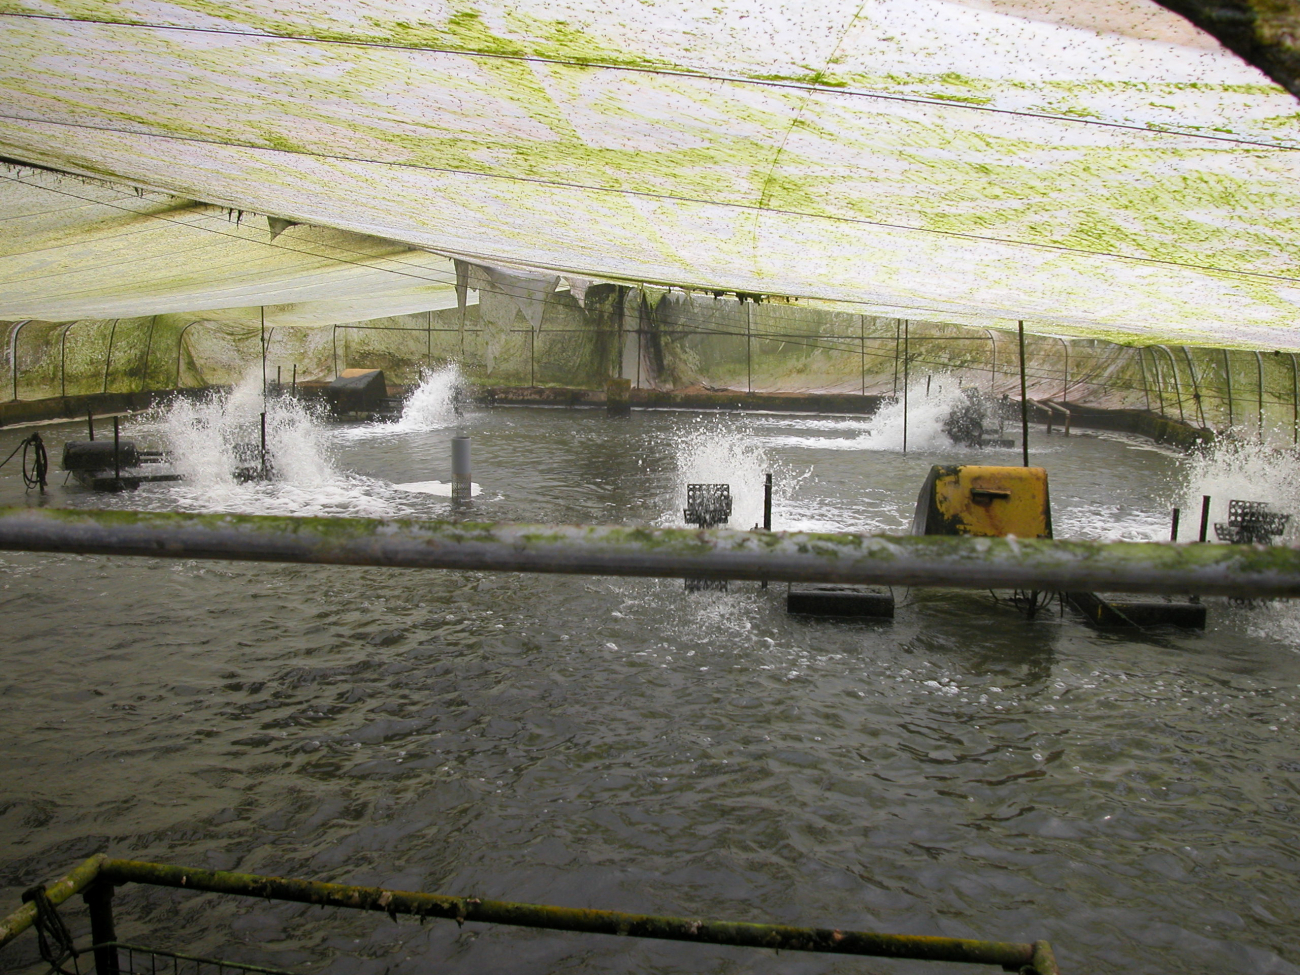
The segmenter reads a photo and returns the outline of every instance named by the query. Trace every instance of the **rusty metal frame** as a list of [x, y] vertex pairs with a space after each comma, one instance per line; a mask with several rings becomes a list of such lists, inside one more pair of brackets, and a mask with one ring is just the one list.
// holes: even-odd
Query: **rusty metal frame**
[[[1020, 943], [711, 920], [499, 901], [193, 868], [113, 858], [98, 853], [46, 889], [51, 903], [58, 905], [80, 892], [92, 906], [92, 936], [95, 940], [96, 968], [101, 975], [116, 971], [117, 939], [112, 935], [111, 892], [114, 886], [135, 883], [386, 913], [396, 921], [397, 915], [499, 924], [564, 931], [780, 950], [990, 965], [1026, 975], [1060, 975], [1049, 942]], [[37, 908], [30, 902], [0, 921], [0, 948], [34, 924]]]

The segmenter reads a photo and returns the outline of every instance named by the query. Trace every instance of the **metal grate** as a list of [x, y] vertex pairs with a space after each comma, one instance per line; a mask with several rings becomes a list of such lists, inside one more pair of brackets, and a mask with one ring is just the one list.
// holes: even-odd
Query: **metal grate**
[[1271, 544], [1273, 539], [1285, 532], [1291, 515], [1269, 511], [1267, 502], [1231, 500], [1229, 506], [1229, 519], [1227, 523], [1215, 523], [1215, 532], [1219, 541], [1240, 544]]
[[284, 970], [264, 967], [121, 943], [109, 943], [95, 948], [116, 948], [118, 975], [247, 975], [294, 975]]
[[729, 484], [687, 484], [687, 505], [683, 512], [686, 523], [704, 528], [726, 524], [732, 513], [732, 501]]

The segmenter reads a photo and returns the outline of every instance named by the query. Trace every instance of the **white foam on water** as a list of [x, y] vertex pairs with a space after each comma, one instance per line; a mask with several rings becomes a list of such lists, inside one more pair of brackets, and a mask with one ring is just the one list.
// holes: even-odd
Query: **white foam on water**
[[[263, 399], [260, 373], [248, 375], [229, 392], [214, 392], [200, 399], [177, 398], [162, 409], [152, 424], [182, 480], [168, 487], [169, 498], [179, 510], [271, 514], [392, 516], [409, 510], [393, 498], [384, 482], [338, 470], [328, 448], [325, 428], [310, 408], [292, 397]], [[265, 408], [267, 456], [274, 475], [268, 481], [239, 483], [235, 470], [250, 463], [240, 459], [240, 446], [246, 451], [260, 451], [260, 415]]]
[[[435, 480], [401, 483], [392, 485], [393, 489], [412, 493], [417, 493], [450, 498], [453, 494], [453, 483]], [[478, 496], [481, 492], [481, 486], [475, 482], [471, 482], [471, 497]]]

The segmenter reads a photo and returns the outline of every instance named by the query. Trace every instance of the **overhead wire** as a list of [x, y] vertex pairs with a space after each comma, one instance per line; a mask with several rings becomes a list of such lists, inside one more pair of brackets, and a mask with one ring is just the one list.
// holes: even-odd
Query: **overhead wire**
[[317, 45], [364, 48], [543, 64], [701, 80], [774, 89], [785, 89], [829, 95], [924, 105], [932, 108], [1031, 118], [1074, 125], [1088, 125], [1129, 131], [1146, 135], [1161, 135], [1290, 151], [1300, 150], [1298, 145], [1240, 138], [1235, 136], [1101, 119], [1022, 110], [943, 99], [776, 79], [710, 73], [682, 68], [655, 67], [517, 54], [425, 46], [342, 38], [182, 25], [157, 24], [138, 20], [105, 20], [23, 12], [0, 12], [4, 18], [62, 22], [98, 26], [234, 36], [260, 40], [275, 40]]
[[[1099, 250], [896, 223], [835, 214], [827, 214], [732, 201], [726, 201], [560, 180], [476, 171], [393, 160], [380, 160], [337, 153], [314, 152], [215, 139], [145, 131], [120, 127], [31, 117], [0, 112], [0, 119], [32, 125], [105, 132], [145, 139], [207, 145], [255, 153], [273, 153], [458, 176], [575, 190], [591, 193], [712, 206], [725, 209], [793, 217], [954, 239], [965, 240], [1133, 263], [1149, 266], [1174, 267], [1211, 274], [1300, 284], [1299, 277]], [[509, 259], [497, 259], [509, 264]]]

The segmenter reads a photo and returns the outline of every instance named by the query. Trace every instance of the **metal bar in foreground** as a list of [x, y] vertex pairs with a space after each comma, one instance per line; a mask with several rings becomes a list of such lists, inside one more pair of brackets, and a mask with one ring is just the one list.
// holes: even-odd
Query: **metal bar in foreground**
[[100, 869], [101, 880], [115, 884], [133, 882], [211, 892], [383, 912], [395, 918], [399, 914], [570, 931], [734, 946], [995, 965], [1017, 972], [1028, 970], [1037, 975], [1059, 975], [1047, 942], [1021, 943], [921, 936], [895, 935], [790, 926], [715, 921], [497, 901], [172, 866], [148, 862], [106, 859]]
[[1212, 545], [929, 536], [878, 536], [844, 533], [778, 532], [612, 526], [562, 526], [461, 522], [8, 508], [0, 510], [0, 550], [439, 569], [949, 587], [980, 589], [1191, 593], [1257, 598], [1300, 598], [1300, 550], [1286, 546]]

